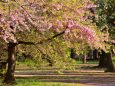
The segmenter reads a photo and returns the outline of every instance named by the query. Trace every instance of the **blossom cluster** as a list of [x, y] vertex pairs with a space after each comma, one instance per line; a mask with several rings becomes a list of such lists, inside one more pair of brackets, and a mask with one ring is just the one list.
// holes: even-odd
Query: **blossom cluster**
[[[15, 34], [16, 34], [21, 31], [22, 32], [31, 31], [32, 28], [36, 29], [37, 31], [42, 33], [43, 32], [48, 30], [49, 29], [56, 30], [54, 31], [60, 32], [65, 31], [65, 35], [69, 40], [76, 40], [77, 37], [81, 38], [89, 43], [92, 43], [99, 42], [97, 35], [94, 29], [91, 28], [92, 24], [88, 23], [84, 23], [88, 21], [88, 16], [90, 15], [88, 12], [89, 9], [93, 7], [97, 7], [89, 0], [83, 0], [82, 3], [77, 1], [76, 0], [75, 4], [64, 4], [72, 1], [66, 1], [54, 2], [53, 0], [51, 1], [43, 1], [37, 0], [39, 1], [38, 3], [36, 2], [29, 3], [29, 0], [28, 1], [28, 3], [19, 5], [17, 8], [11, 10], [10, 13], [6, 15], [1, 13], [0, 16], [0, 31], [1, 29], [0, 37], [4, 39], [7, 42], [17, 42], [17, 38]], [[82, 5], [79, 6], [75, 5], [78, 3]], [[71, 34], [71, 38], [70, 36]], [[73, 38], [74, 36], [74, 39]]]

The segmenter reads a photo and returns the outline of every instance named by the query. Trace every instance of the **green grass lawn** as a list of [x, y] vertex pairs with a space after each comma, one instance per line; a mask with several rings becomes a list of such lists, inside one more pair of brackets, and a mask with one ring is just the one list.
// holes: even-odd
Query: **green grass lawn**
[[36, 80], [26, 80], [22, 79], [24, 80], [20, 79], [22, 80], [17, 80], [17, 82], [18, 82], [16, 86], [85, 86], [81, 84], [70, 83], [66, 83], [52, 82], [40, 82]]
[[[87, 60], [87, 64], [98, 64], [100, 62], [97, 60]], [[76, 60], [77, 64], [83, 64], [83, 61], [82, 60], [78, 60], [77, 62]], [[114, 57], [112, 57], [113, 62], [115, 65], [115, 55]]]
[[1, 82], [3, 80], [0, 79], [0, 86], [86, 86], [86, 85], [75, 83], [68, 83], [54, 82], [40, 82], [39, 80], [33, 79], [16, 79], [17, 84], [13, 85], [3, 85]]
[[[87, 64], [98, 64], [100, 62], [97, 60], [91, 60], [87, 61]], [[83, 64], [83, 61], [80, 60], [75, 62], [77, 62], [77, 64]]]

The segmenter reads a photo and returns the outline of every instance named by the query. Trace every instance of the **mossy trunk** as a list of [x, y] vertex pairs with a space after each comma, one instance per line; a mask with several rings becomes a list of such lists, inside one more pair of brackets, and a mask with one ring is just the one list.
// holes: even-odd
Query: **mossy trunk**
[[15, 70], [15, 65], [16, 61], [15, 54], [15, 45], [16, 47], [15, 43], [8, 43], [8, 58], [7, 63], [8, 61], [8, 67], [4, 78], [3, 83], [5, 83], [10, 84], [15, 82], [14, 72]]

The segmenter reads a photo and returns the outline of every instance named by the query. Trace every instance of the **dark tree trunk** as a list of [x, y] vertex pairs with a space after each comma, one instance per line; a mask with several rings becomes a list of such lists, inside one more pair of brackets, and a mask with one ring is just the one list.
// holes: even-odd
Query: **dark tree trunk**
[[98, 60], [99, 58], [98, 54], [98, 50], [96, 49], [94, 50], [93, 51], [93, 58], [94, 60]]
[[103, 68], [107, 68], [106, 72], [115, 72], [114, 63], [113, 65], [112, 57], [112, 53], [111, 52], [105, 53], [102, 49], [102, 53], [100, 54], [99, 67]]
[[106, 72], [115, 72], [114, 63], [113, 65], [112, 57], [112, 53], [111, 52], [106, 54], [107, 58], [107, 68]]
[[107, 67], [107, 58], [106, 53], [102, 50], [100, 54], [99, 64], [98, 67], [103, 68]]
[[76, 55], [75, 51], [76, 52], [74, 48], [71, 48], [71, 49], [70, 53], [71, 51], [70, 56], [71, 58], [76, 60], [77, 59]]
[[11, 83], [11, 84], [15, 82], [15, 76], [14, 78], [15, 65], [16, 61], [15, 54], [15, 48], [16, 44], [14, 43], [8, 43], [8, 61], [7, 59], [8, 64], [7, 73], [6, 71], [5, 77], [3, 81], [3, 82], [8, 84]]

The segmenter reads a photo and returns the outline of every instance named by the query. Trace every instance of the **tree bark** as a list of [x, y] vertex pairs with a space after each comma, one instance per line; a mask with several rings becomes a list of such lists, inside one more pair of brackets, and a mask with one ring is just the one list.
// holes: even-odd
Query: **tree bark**
[[14, 72], [15, 70], [15, 65], [16, 61], [15, 54], [15, 48], [16, 44], [14, 43], [8, 43], [8, 58], [7, 63], [8, 61], [8, 66], [7, 71], [4, 78], [3, 83], [12, 84], [15, 82]]
[[106, 68], [107, 66], [107, 58], [106, 54], [102, 49], [100, 55], [99, 63], [98, 67], [102, 68]]
[[104, 72], [115, 72], [115, 68], [112, 60], [112, 53], [111, 52], [106, 54], [107, 58], [107, 70]]
[[105, 53], [102, 49], [102, 53], [100, 55], [99, 66], [98, 67], [105, 68], [108, 69], [104, 72], [115, 72], [114, 63], [113, 65], [112, 57], [112, 53], [111, 52]]

